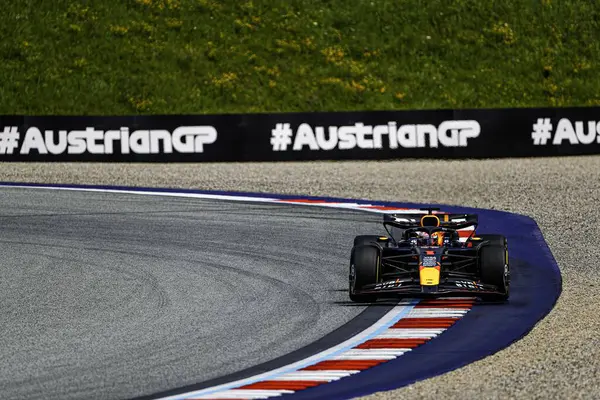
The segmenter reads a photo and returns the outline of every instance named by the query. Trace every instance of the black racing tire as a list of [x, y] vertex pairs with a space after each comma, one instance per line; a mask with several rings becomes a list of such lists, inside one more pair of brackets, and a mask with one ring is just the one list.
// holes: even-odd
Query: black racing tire
[[497, 246], [506, 246], [507, 242], [505, 236], [497, 234], [476, 234], [476, 238], [477, 237], [481, 239], [481, 241], [485, 241], [489, 242], [490, 245]]
[[364, 303], [369, 303], [377, 301], [377, 296], [370, 294], [366, 295], [355, 294], [355, 291], [360, 289], [366, 285], [378, 283], [379, 278], [381, 251], [376, 245], [359, 245], [352, 248], [350, 267], [349, 280], [349, 297], [353, 302]]
[[354, 244], [355, 248], [356, 246], [365, 245], [374, 242], [383, 242], [383, 241], [379, 239], [384, 236], [378, 235], [359, 235], [354, 238]]
[[486, 284], [494, 285], [503, 293], [499, 295], [490, 296], [490, 300], [504, 301], [508, 299], [509, 295], [510, 277], [507, 248], [505, 245], [486, 245], [481, 248], [479, 257], [480, 259], [480, 265], [481, 281]]

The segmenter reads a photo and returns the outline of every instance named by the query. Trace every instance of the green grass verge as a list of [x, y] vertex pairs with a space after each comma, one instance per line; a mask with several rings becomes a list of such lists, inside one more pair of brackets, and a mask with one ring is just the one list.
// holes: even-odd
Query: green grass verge
[[86, 1], [46, 0], [1, 1], [2, 17], [0, 28], [0, 114], [89, 114], [210, 113], [494, 107], [600, 105], [600, 8], [591, 0], [507, 0], [503, 1], [449, 0], [93, 0]]

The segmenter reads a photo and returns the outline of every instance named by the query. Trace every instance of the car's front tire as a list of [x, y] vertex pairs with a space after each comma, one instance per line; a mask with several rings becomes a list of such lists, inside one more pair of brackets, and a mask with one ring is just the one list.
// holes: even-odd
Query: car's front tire
[[378, 235], [359, 235], [354, 238], [354, 246], [364, 245], [372, 243], [376, 243], [383, 244], [387, 242], [388, 238], [384, 236]]
[[492, 300], [503, 301], [507, 300], [509, 296], [510, 276], [507, 248], [505, 245], [484, 245], [480, 251], [480, 265], [481, 279], [483, 283], [495, 285], [502, 294], [496, 295], [489, 298]]
[[489, 242], [489, 245], [498, 246], [506, 246], [507, 242], [505, 236], [497, 234], [481, 234], [476, 236], [478, 237], [483, 241]]
[[354, 293], [364, 287], [365, 285], [377, 283], [380, 275], [381, 251], [376, 245], [362, 245], [353, 247], [351, 255], [349, 279], [349, 296], [352, 301], [362, 303], [376, 302], [377, 296], [372, 294], [364, 295]]

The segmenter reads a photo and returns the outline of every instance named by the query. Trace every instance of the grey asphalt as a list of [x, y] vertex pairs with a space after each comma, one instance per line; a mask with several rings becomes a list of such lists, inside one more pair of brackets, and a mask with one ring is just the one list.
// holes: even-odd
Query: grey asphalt
[[433, 202], [504, 210], [528, 215], [536, 220], [559, 265], [563, 278], [563, 291], [554, 309], [524, 338], [496, 354], [441, 376], [425, 380], [401, 389], [367, 396], [368, 400], [416, 399], [597, 399], [600, 376], [600, 294], [600, 271], [598, 267], [600, 244], [600, 156], [526, 158], [493, 160], [407, 160], [376, 162], [359, 161], [331, 162], [153, 164], [93, 163], [0, 163], [0, 175], [4, 181], [124, 185], [248, 191], [274, 193], [286, 193], [428, 203]]
[[346, 287], [348, 254], [354, 235], [368, 232], [381, 233], [380, 218], [370, 214], [305, 207], [276, 206], [150, 196], [5, 188], [0, 192], [0, 399], [104, 399], [127, 398], [163, 391], [215, 378], [273, 359], [315, 341], [358, 315], [365, 308], [347, 305]]

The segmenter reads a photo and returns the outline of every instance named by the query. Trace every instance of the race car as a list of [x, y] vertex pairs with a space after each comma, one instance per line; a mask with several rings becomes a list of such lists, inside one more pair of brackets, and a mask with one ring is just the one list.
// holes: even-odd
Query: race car
[[470, 296], [492, 301], [506, 301], [509, 296], [510, 275], [507, 240], [504, 236], [496, 234], [476, 234], [478, 223], [478, 214], [454, 214], [440, 212], [440, 208], [426, 208], [419, 214], [383, 214], [383, 225], [389, 235], [363, 235], [355, 237], [350, 259], [349, 278], [349, 296], [352, 301], [362, 303], [373, 302], [383, 295], [396, 295], [408, 297]]

